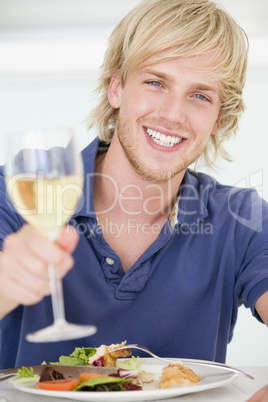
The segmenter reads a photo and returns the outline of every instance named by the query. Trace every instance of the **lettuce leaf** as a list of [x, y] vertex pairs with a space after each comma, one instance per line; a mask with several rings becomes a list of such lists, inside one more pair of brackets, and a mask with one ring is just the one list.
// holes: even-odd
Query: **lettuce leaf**
[[[103, 385], [117, 384], [118, 385], [118, 389], [116, 390], [126, 391], [126, 389], [122, 386], [127, 382], [131, 380], [129, 379], [123, 379], [119, 377], [115, 377], [105, 376], [103, 377], [93, 378], [86, 381], [82, 383], [77, 385], [78, 386], [73, 389], [73, 391], [77, 391], [90, 388], [90, 390], [95, 390], [93, 389], [97, 387]], [[107, 391], [109, 390], [108, 388]]]
[[74, 366], [78, 365], [83, 366], [87, 366], [88, 364], [89, 358], [95, 354], [96, 352], [96, 348], [86, 347], [76, 347], [74, 351], [68, 356], [60, 356], [59, 361], [60, 362], [52, 363], [49, 364], [71, 365]]
[[33, 375], [32, 377], [28, 377], [12, 378], [8, 381], [11, 383], [13, 383], [22, 385], [26, 387], [30, 387], [31, 388], [34, 384], [40, 380], [40, 376], [38, 375]]
[[27, 377], [27, 378], [32, 377], [34, 377], [33, 370], [33, 369], [31, 366], [28, 370], [28, 368], [24, 366], [23, 365], [21, 369], [18, 369], [18, 378], [22, 378]]
[[131, 358], [123, 361], [119, 360], [117, 360], [117, 367], [126, 370], [134, 370], [140, 372], [142, 372], [142, 368], [141, 367], [144, 362], [145, 364], [145, 361], [140, 360], [140, 357], [138, 357], [132, 356]]

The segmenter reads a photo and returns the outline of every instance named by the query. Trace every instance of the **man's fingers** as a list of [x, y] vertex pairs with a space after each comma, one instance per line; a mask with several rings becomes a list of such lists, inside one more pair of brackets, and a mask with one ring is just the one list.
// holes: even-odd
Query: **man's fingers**
[[[60, 246], [59, 248], [59, 243], [54, 243], [50, 241], [36, 231], [28, 225], [25, 225], [25, 227], [21, 234], [23, 238], [24, 245], [31, 254], [42, 260], [48, 264], [51, 263], [55, 265], [56, 267], [64, 270], [68, 270], [73, 264], [73, 260], [70, 254], [70, 251], [63, 248]], [[76, 236], [72, 242], [76, 244]]]
[[47, 264], [44, 260], [39, 258], [35, 253], [30, 250], [26, 242], [20, 242], [16, 236], [17, 235], [11, 235], [6, 238], [4, 244], [2, 260], [4, 265], [6, 266], [10, 265], [10, 255], [12, 252], [12, 269], [9, 270], [9, 275], [16, 278], [25, 272], [26, 274], [28, 273], [38, 277], [38, 276], [48, 280]]
[[18, 304], [32, 305], [42, 300], [43, 297], [50, 294], [49, 283], [47, 288], [42, 287], [42, 292], [40, 292], [38, 288], [34, 286], [35, 287], [24, 286], [20, 283], [15, 280], [13, 280], [8, 283], [7, 281], [5, 288], [1, 290], [2, 296], [9, 300], [11, 299]]
[[57, 242], [62, 248], [70, 253], [72, 253], [75, 249], [79, 240], [79, 235], [76, 229], [72, 226], [65, 226], [62, 230], [60, 234], [59, 238]]
[[[58, 276], [63, 277], [73, 265], [74, 261], [69, 250], [65, 250], [57, 243], [52, 242], [40, 234], [29, 225], [25, 225], [20, 232], [20, 243], [18, 240], [18, 234], [10, 236], [10, 239], [7, 239], [7, 246], [17, 248], [18, 252], [18, 257], [23, 265], [28, 267], [29, 270], [36, 272], [38, 271], [40, 275], [47, 275], [47, 268], [48, 264], [53, 264], [58, 271]], [[68, 238], [67, 243], [69, 242], [69, 248], [75, 248], [78, 240], [77, 238], [78, 234], [75, 232], [74, 234], [64, 235]], [[18, 244], [11, 244], [15, 242]]]

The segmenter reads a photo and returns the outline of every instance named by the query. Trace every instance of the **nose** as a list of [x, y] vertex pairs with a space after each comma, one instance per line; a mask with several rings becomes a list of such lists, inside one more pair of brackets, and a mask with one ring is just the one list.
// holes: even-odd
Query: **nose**
[[186, 120], [186, 102], [181, 95], [168, 93], [162, 100], [162, 102], [159, 108], [159, 113], [160, 117], [174, 124], [184, 124]]

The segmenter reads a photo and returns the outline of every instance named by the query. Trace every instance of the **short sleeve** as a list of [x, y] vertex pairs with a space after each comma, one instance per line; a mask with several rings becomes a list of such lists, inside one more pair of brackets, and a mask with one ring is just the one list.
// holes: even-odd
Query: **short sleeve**
[[255, 309], [255, 303], [262, 294], [268, 290], [268, 203], [260, 197], [255, 190], [249, 192], [243, 201], [238, 215], [233, 217], [237, 220], [235, 239], [235, 249], [238, 270], [236, 274], [235, 296], [239, 299], [239, 304], [243, 304], [251, 309], [252, 313], [256, 318], [260, 319]]
[[0, 250], [2, 250], [3, 242], [6, 236], [19, 230], [25, 222], [19, 215], [15, 210], [8, 195], [6, 188], [4, 175], [2, 166], [0, 169]]

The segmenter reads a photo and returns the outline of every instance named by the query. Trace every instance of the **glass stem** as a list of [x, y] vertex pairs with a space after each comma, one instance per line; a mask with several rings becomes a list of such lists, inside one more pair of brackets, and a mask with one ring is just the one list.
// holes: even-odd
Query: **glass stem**
[[62, 282], [60, 278], [58, 276], [56, 270], [53, 265], [54, 264], [49, 264], [48, 267], [49, 276], [51, 289], [51, 294], [52, 306], [54, 318], [54, 322], [56, 323], [60, 323], [65, 322], [65, 315], [64, 306], [63, 291]]

